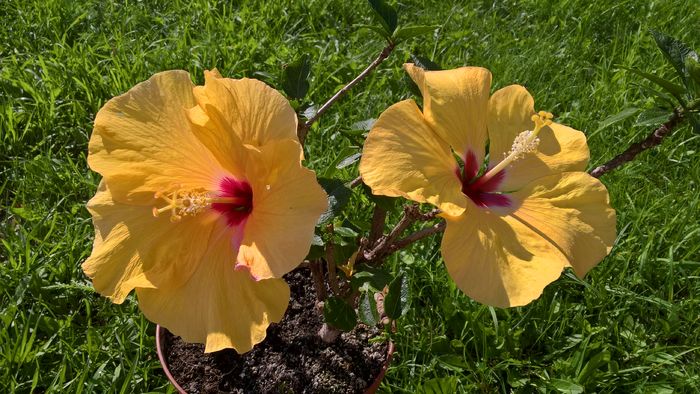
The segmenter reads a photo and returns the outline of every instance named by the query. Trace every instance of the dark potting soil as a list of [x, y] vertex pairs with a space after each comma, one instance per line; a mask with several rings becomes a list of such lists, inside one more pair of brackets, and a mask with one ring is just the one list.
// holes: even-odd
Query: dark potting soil
[[249, 352], [241, 355], [230, 349], [208, 354], [203, 353], [204, 345], [185, 343], [178, 337], [166, 332], [164, 351], [169, 370], [181, 387], [190, 394], [208, 393], [361, 393], [370, 386], [380, 371], [387, 357], [387, 342], [370, 343], [369, 339], [381, 334], [381, 329], [360, 325], [350, 332], [344, 333], [332, 344], [325, 344], [317, 335], [323, 321], [315, 309], [316, 300], [311, 275], [308, 269], [301, 269], [284, 276], [291, 289], [291, 298], [288, 309], [282, 321], [269, 326], [266, 339]]

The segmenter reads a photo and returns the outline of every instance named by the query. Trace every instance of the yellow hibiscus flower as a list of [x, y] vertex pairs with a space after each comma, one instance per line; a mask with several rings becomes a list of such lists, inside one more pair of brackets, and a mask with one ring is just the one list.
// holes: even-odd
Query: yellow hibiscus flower
[[449, 273], [461, 290], [474, 299], [486, 304], [503, 307], [524, 305], [539, 297], [545, 286], [558, 278], [565, 267], [572, 267], [578, 276], [583, 276], [609, 253], [616, 236], [614, 210], [610, 207], [608, 194], [604, 185], [584, 172], [589, 158], [585, 135], [581, 132], [551, 121], [552, 114], [534, 111], [534, 100], [523, 86], [512, 85], [499, 90], [489, 97], [491, 74], [487, 69], [470, 67], [441, 71], [426, 71], [408, 63], [404, 67], [423, 93], [423, 112], [412, 99], [399, 102], [382, 113], [370, 132], [364, 146], [360, 169], [363, 181], [377, 194], [405, 198], [437, 206], [446, 220], [446, 229], [441, 246], [442, 255]]
[[187, 341], [206, 343], [206, 353], [230, 347], [244, 353], [263, 339], [268, 325], [281, 319], [289, 301], [289, 287], [280, 277], [298, 265], [308, 252], [318, 217], [327, 208], [326, 195], [316, 181], [315, 174], [301, 165], [302, 149], [296, 137], [297, 118], [287, 99], [260, 81], [248, 79], [235, 80], [222, 78], [217, 72], [207, 72], [205, 85], [195, 87], [186, 71], [169, 71], [157, 74], [122, 95], [112, 99], [98, 112], [89, 145], [88, 165], [103, 177], [96, 195], [88, 202], [96, 233], [92, 254], [81, 266], [97, 291], [119, 304], [135, 288], [140, 307], [148, 319], [164, 326]]

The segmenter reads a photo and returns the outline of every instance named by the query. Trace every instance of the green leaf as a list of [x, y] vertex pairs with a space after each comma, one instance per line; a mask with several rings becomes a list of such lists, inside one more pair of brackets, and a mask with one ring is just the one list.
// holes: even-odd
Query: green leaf
[[559, 392], [563, 393], [574, 394], [579, 394], [584, 392], [584, 388], [581, 386], [573, 382], [560, 379], [551, 379], [549, 383], [551, 387]]
[[337, 171], [337, 165], [350, 155], [357, 153], [357, 148], [349, 146], [342, 149], [335, 158], [325, 169], [323, 173], [323, 177], [332, 177]]
[[378, 323], [379, 319], [379, 314], [378, 314], [376, 301], [374, 297], [374, 293], [371, 291], [365, 291], [360, 294], [359, 307], [358, 306], [359, 317], [361, 321], [370, 326], [374, 326]]
[[400, 274], [390, 283], [388, 292], [384, 300], [384, 306], [387, 316], [392, 319], [397, 319], [407, 312], [408, 308], [408, 284], [404, 274]]
[[307, 93], [309, 88], [308, 78], [310, 71], [310, 59], [308, 54], [304, 54], [303, 56], [286, 66], [284, 70], [284, 77], [282, 83], [282, 87], [287, 96], [293, 99], [303, 99]]
[[317, 234], [314, 234], [312, 240], [311, 245], [314, 246], [324, 246], [325, 243], [324, 242], [321, 236]]
[[639, 114], [635, 124], [637, 126], [652, 126], [656, 127], [659, 126], [668, 120], [671, 114], [667, 111], [657, 108], [646, 110]]
[[342, 169], [351, 165], [357, 162], [360, 158], [362, 154], [358, 152], [346, 157], [337, 164], [336, 167], [338, 169]]
[[451, 394], [457, 392], [457, 386], [458, 382], [456, 377], [452, 376], [447, 377], [439, 378], [434, 378], [427, 381], [420, 386], [417, 391], [418, 394]]
[[349, 188], [345, 186], [344, 182], [338, 179], [330, 178], [319, 178], [318, 182], [328, 195], [328, 209], [323, 213], [319, 219], [318, 224], [321, 224], [326, 222], [338, 215], [347, 204], [352, 193], [352, 192]]
[[658, 89], [656, 89], [657, 85], [637, 84], [633, 84], [643, 90], [644, 90], [646, 94], [654, 98], [658, 105], [665, 104], [669, 110], [676, 107], [678, 104], [678, 100], [670, 95], [665, 91]]
[[625, 69], [634, 73], [654, 83], [662, 88], [667, 91], [674, 96], [677, 100], [682, 101], [682, 96], [686, 90], [682, 87], [672, 82], [658, 76], [635, 69], [627, 67], [621, 66], [621, 68]]
[[620, 112], [616, 114], [612, 115], [601, 121], [598, 128], [588, 136], [589, 139], [604, 129], [612, 125], [623, 121], [636, 114], [640, 112], [640, 108], [630, 107], [624, 109]]
[[324, 318], [327, 323], [340, 330], [345, 331], [349, 331], [353, 329], [357, 323], [357, 315], [353, 307], [342, 299], [337, 297], [329, 297], [324, 304]]
[[384, 29], [387, 34], [384, 38], [390, 39], [396, 29], [398, 21], [398, 15], [396, 10], [384, 0], [368, 0], [368, 2], [372, 8], [375, 16]]
[[382, 290], [385, 286], [391, 282], [392, 278], [391, 274], [386, 269], [379, 267], [366, 267], [355, 273], [351, 279], [351, 287], [354, 289], [359, 289], [366, 285], [367, 290], [378, 292]]
[[387, 34], [386, 30], [383, 26], [367, 25], [363, 25], [359, 24], [361, 25], [354, 25], [354, 27], [358, 30], [366, 29], [372, 31], [376, 33], [381, 37], [387, 39], [390, 37]]
[[[461, 372], [469, 369], [469, 364], [465, 360], [463, 356], [457, 354], [452, 353], [440, 355], [437, 359], [441, 366], [447, 369], [452, 370], [456, 372]], [[446, 343], [444, 344], [449, 348], [450, 344]]]
[[686, 59], [685, 66], [690, 78], [695, 84], [695, 88], [694, 97], [700, 97], [700, 63], [697, 57], [697, 53], [696, 56], [688, 56]]
[[429, 71], [437, 71], [442, 70], [441, 66], [429, 59], [419, 55], [411, 54], [410, 59], [412, 63], [419, 67]]
[[353, 238], [352, 242], [344, 242], [342, 237], [339, 242], [335, 244], [333, 249], [334, 255], [334, 259], [337, 264], [343, 264], [348, 261], [358, 248], [356, 243]]
[[579, 374], [577, 380], [580, 383], [585, 385], [592, 376], [601, 366], [606, 365], [610, 362], [611, 356], [610, 351], [604, 350], [592, 357], [590, 359], [583, 368]]
[[358, 235], [358, 233], [352, 229], [345, 227], [337, 226], [339, 227], [334, 227], [334, 232], [342, 237], [349, 238], [356, 238]]
[[651, 33], [657, 45], [668, 60], [676, 70], [678, 74], [687, 86], [688, 80], [688, 73], [685, 67], [685, 61], [688, 56], [693, 56], [697, 59], [697, 54], [692, 49], [682, 42], [672, 37], [657, 31], [651, 30]]
[[315, 116], [318, 111], [319, 106], [315, 105], [310, 105], [303, 110], [302, 114], [304, 118], [308, 120]]
[[371, 119], [367, 119], [353, 123], [350, 127], [352, 131], [369, 131], [373, 126], [377, 119], [373, 118], [369, 118]]
[[28, 208], [24, 207], [12, 207], [11, 210], [12, 213], [22, 218], [23, 219], [30, 221], [35, 221], [40, 219], [42, 215], [40, 215]]
[[395, 31], [393, 35], [393, 42], [398, 43], [422, 35], [434, 32], [437, 28], [437, 26], [432, 26], [421, 25], [417, 26], [411, 26], [403, 27]]

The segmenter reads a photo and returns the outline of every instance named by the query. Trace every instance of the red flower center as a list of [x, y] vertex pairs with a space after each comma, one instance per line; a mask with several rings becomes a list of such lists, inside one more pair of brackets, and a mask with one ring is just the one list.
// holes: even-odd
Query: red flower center
[[219, 183], [219, 193], [217, 197], [230, 197], [238, 200], [234, 203], [212, 203], [212, 209], [225, 215], [229, 226], [236, 226], [243, 222], [249, 215], [252, 211], [253, 207], [253, 193], [250, 184], [244, 181], [239, 181], [225, 176]]
[[457, 169], [457, 174], [462, 184], [462, 192], [474, 202], [478, 206], [486, 208], [489, 207], [510, 207], [512, 203], [511, 199], [508, 195], [497, 192], [499, 187], [503, 180], [505, 175], [505, 169], [486, 181], [482, 181], [483, 178], [477, 176], [481, 163], [478, 163], [476, 156], [472, 151], [468, 151], [464, 161], [464, 166], [461, 172]]

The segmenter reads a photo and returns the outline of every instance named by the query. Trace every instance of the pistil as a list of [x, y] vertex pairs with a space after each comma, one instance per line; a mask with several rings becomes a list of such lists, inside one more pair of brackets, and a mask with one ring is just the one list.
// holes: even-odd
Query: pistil
[[527, 130], [522, 132], [515, 138], [511, 149], [505, 159], [489, 170], [481, 177], [476, 181], [482, 184], [487, 182], [515, 161], [524, 157], [529, 153], [536, 151], [539, 144], [539, 138], [536, 137], [542, 129], [547, 126], [552, 124], [553, 115], [549, 112], [541, 111], [539, 113], [532, 115], [531, 119], [535, 124], [534, 130]]
[[170, 211], [171, 215], [170, 218], [171, 222], [179, 222], [185, 216], [193, 216], [212, 206], [212, 204], [226, 204], [234, 209], [238, 207], [247, 208], [250, 202], [249, 198], [225, 196], [225, 197], [212, 196], [210, 192], [202, 191], [190, 191], [182, 193], [180, 189], [176, 189], [169, 196], [161, 192], [155, 193], [155, 198], [165, 201], [167, 205], [161, 208], [153, 207], [152, 212], [154, 217], [160, 216], [160, 214]]

